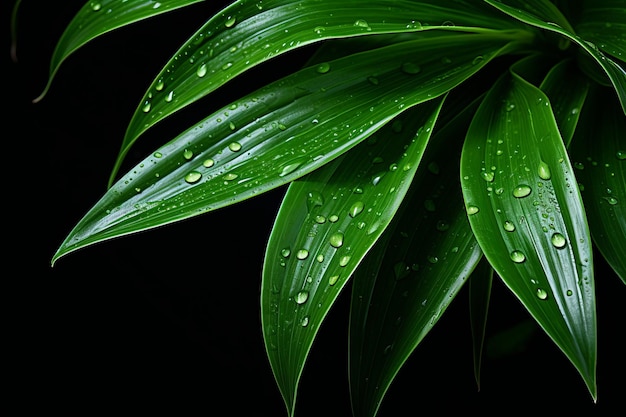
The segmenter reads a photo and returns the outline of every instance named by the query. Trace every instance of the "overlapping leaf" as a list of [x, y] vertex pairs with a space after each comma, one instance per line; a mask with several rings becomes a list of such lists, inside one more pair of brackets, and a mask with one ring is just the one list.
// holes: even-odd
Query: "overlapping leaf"
[[579, 14], [581, 19], [574, 24], [576, 32], [583, 38], [591, 42], [601, 50], [622, 62], [626, 62], [626, 7], [623, 0], [585, 0]]
[[57, 43], [51, 59], [48, 83], [40, 96], [35, 101], [41, 100], [49, 89], [55, 75], [64, 60], [78, 49], [95, 38], [111, 31], [133, 23], [200, 2], [205, 0], [163, 0], [159, 1], [149, 0], [129, 0], [125, 1], [113, 0], [93, 0], [86, 3], [66, 27], [63, 34]]
[[479, 32], [489, 32], [489, 28], [520, 28], [514, 20], [506, 18], [479, 4], [464, 1], [458, 2], [449, 0], [437, 1], [378, 0], [374, 1], [348, 0], [338, 4], [336, 0], [276, 0], [264, 3], [253, 0], [240, 0], [232, 4], [209, 20], [177, 51], [154, 80], [141, 101], [130, 122], [111, 176], [113, 180], [128, 150], [140, 135], [152, 126], [175, 112], [208, 94], [246, 70], [277, 56], [312, 43], [328, 39], [389, 33], [400, 33], [445, 28], [451, 30], [462, 30], [465, 26]]
[[597, 248], [620, 278], [626, 284], [626, 140], [624, 134], [626, 130], [626, 118], [616, 106], [616, 100], [611, 90], [595, 87], [581, 112], [581, 120], [571, 145], [571, 152], [576, 176], [579, 182], [592, 235]]
[[[619, 98], [623, 112], [626, 114], [626, 70], [618, 63], [608, 56], [596, 45], [590, 41], [583, 38], [575, 33], [567, 27], [563, 27], [552, 19], [555, 17], [553, 13], [544, 13], [549, 7], [531, 7], [549, 3], [548, 0], [519, 1], [515, 0], [484, 0], [488, 3], [525, 23], [562, 35], [565, 43], [561, 45], [564, 48], [568, 48], [567, 41], [573, 42], [585, 51], [605, 73], [616, 92]], [[609, 22], [602, 22], [602, 24], [615, 24], [621, 27], [625, 22], [620, 20], [626, 16], [622, 13], [618, 13], [610, 16]], [[604, 17], [609, 14], [603, 14]]]
[[[415, 105], [445, 93], [478, 71], [500, 53], [511, 48], [511, 34], [465, 34], [443, 33], [439, 36], [406, 41], [306, 68], [267, 86], [217, 111], [145, 159], [116, 183], [77, 225], [55, 254], [53, 262], [64, 254], [100, 241], [166, 224], [238, 202], [291, 181], [325, 164], [349, 149], [374, 132], [396, 115]], [[421, 57], [417, 60], [409, 59], [417, 54]]]
[[403, 199], [419, 164], [440, 108], [441, 98], [414, 107], [399, 116], [374, 135], [337, 160], [292, 183], [283, 201], [268, 244], [263, 273], [261, 305], [263, 329], [267, 352], [276, 379], [290, 414], [294, 413], [298, 383], [309, 351], [322, 322], [354, 270], [390, 222]]
[[459, 157], [467, 123], [461, 123], [456, 119], [447, 129], [437, 130], [428, 147], [410, 190], [394, 220], [355, 274], [351, 302], [350, 327], [350, 389], [354, 416], [375, 416], [387, 391], [398, 372], [418, 345], [439, 320], [481, 258], [482, 253], [473, 235], [465, 213], [462, 194], [458, 185]]
[[462, 188], [472, 229], [487, 259], [504, 282], [520, 300], [537, 322], [576, 367], [586, 384], [592, 397], [596, 398], [596, 328], [595, 295], [591, 240], [581, 197], [569, 158], [556, 124], [549, 100], [539, 89], [528, 83], [512, 71], [498, 80], [481, 105], [467, 133], [461, 160]]

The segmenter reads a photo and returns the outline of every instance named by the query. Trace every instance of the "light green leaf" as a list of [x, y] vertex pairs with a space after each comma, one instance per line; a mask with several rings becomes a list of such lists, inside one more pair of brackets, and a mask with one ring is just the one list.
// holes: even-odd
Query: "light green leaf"
[[[241, 201], [289, 182], [310, 172], [345, 152], [377, 130], [394, 117], [413, 106], [442, 95], [478, 71], [500, 53], [509, 49], [509, 34], [490, 35], [444, 33], [440, 36], [402, 42], [306, 68], [271, 84], [217, 111], [147, 157], [117, 182], [94, 206], [71, 232], [53, 258], [53, 262], [63, 255], [90, 244], [159, 226], [194, 216]], [[406, 58], [418, 55], [422, 57], [417, 62]]]
[[604, 88], [594, 88], [583, 108], [580, 122], [570, 148], [572, 159], [584, 202], [593, 239], [600, 252], [622, 281], [626, 284], [626, 140], [623, 135], [626, 130], [626, 117], [616, 107], [616, 100], [611, 91]]
[[405, 33], [437, 29], [489, 33], [491, 29], [520, 28], [514, 20], [506, 18], [479, 4], [464, 1], [436, 0], [418, 2], [403, 0], [379, 0], [375, 1], [345, 0], [340, 3], [335, 0], [278, 0], [266, 3], [243, 0], [234, 3], [210, 19], [177, 51], [152, 82], [131, 119], [110, 179], [113, 181], [127, 152], [141, 134], [163, 119], [205, 96], [246, 70], [287, 52], [314, 43], [330, 39], [391, 33]]
[[360, 416], [375, 416], [384, 397], [398, 372], [417, 346], [439, 320], [481, 258], [482, 253], [473, 235], [465, 214], [462, 195], [458, 186], [459, 155], [467, 123], [458, 123], [459, 118], [448, 124], [449, 128], [437, 130], [428, 147], [409, 192], [392, 223], [355, 273], [351, 300], [349, 358], [351, 399], [354, 414]]
[[512, 71], [498, 80], [481, 105], [468, 131], [461, 159], [461, 184], [472, 229], [486, 257], [496, 272], [580, 373], [592, 397], [596, 399], [596, 327], [595, 294], [591, 241], [581, 197], [572, 168], [548, 99], [539, 89], [528, 83]]
[[575, 43], [584, 50], [589, 57], [594, 60], [596, 64], [600, 66], [608, 77], [618, 96], [624, 113], [626, 114], [626, 70], [611, 58], [607, 56], [593, 43], [574, 33], [573, 30], [563, 27], [557, 22], [551, 20], [552, 15], [535, 15], [536, 9], [524, 10], [525, 4], [546, 3], [546, 0], [521, 1], [511, 0], [506, 0], [506, 3], [517, 4], [519, 8], [508, 5], [503, 1], [489, 0], [484, 0], [488, 3], [523, 22], [561, 35], [564, 37], [559, 46], [564, 49], [569, 48], [568, 41]]
[[84, 45], [99, 36], [124, 26], [168, 12], [200, 2], [205, 0], [162, 0], [158, 2], [151, 0], [130, 0], [126, 1], [112, 0], [100, 0], [96, 1], [87, 1], [68, 25], [58, 42], [51, 59], [48, 83], [42, 93], [33, 102], [38, 102], [45, 96], [51, 85], [53, 79], [60, 66], [71, 54]]
[[354, 148], [347, 154], [291, 184], [285, 196], [271, 234], [264, 263], [261, 299], [263, 332], [270, 363], [290, 416], [295, 412], [297, 387], [310, 349], [322, 323], [339, 294], [357, 266], [390, 222], [403, 199], [419, 164], [443, 100], [437, 99], [413, 108], [398, 117], [367, 140]]

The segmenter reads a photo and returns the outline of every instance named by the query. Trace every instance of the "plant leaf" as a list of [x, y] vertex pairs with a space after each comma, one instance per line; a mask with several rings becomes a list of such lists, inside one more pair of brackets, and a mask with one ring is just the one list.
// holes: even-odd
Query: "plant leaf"
[[474, 374], [478, 389], [480, 391], [481, 375], [481, 368], [486, 326], [493, 279], [493, 269], [487, 260], [483, 257], [471, 275], [469, 280], [470, 320], [472, 333], [473, 351]]
[[126, 1], [112, 0], [99, 0], [97, 1], [88, 1], [78, 12], [66, 27], [64, 32], [59, 40], [51, 58], [48, 82], [40, 96], [32, 101], [37, 102], [43, 99], [50, 87], [56, 73], [63, 62], [78, 49], [92, 40], [106, 33], [133, 23], [200, 2], [205, 0], [162, 0], [158, 2], [151, 0], [130, 0]]
[[571, 141], [577, 126], [580, 113], [586, 97], [590, 84], [589, 79], [580, 72], [576, 64], [573, 60], [563, 60], [559, 64], [555, 65], [542, 82], [540, 86], [541, 90], [549, 97], [560, 132], [566, 147], [568, 147]]
[[467, 124], [457, 123], [458, 118], [445, 129], [439, 130], [431, 140], [408, 194], [392, 223], [355, 273], [351, 303], [350, 326], [350, 387], [354, 416], [375, 416], [389, 387], [400, 369], [418, 345], [439, 320], [481, 258], [482, 253], [473, 235], [464, 210], [462, 195], [458, 186], [459, 170], [458, 159], [464, 137], [463, 132]]
[[623, 135], [626, 130], [626, 118], [615, 106], [615, 97], [605, 88], [596, 87], [592, 91], [582, 110], [580, 122], [571, 145], [570, 150], [588, 217], [590, 229], [597, 248], [622, 281], [626, 284], [626, 142]]
[[[94, 206], [71, 232], [53, 257], [53, 262], [63, 255], [90, 244], [174, 222], [241, 201], [289, 182], [310, 172], [337, 157], [377, 130], [392, 118], [411, 107], [443, 94], [473, 75], [500, 53], [510, 47], [508, 35], [493, 35], [442, 33], [441, 36], [406, 41], [306, 68], [267, 86], [217, 111], [146, 158], [117, 182]], [[406, 56], [422, 56], [418, 63], [408, 60]]]
[[[511, 16], [516, 18], [523, 22], [561, 35], [566, 39], [576, 44], [604, 70], [615, 90], [619, 98], [624, 113], [626, 114], [626, 70], [611, 58], [607, 56], [593, 43], [575, 34], [572, 30], [562, 27], [551, 19], [554, 16], [548, 15], [538, 15], [532, 14], [538, 10], [532, 7], [530, 11], [522, 9], [528, 4], [546, 3], [546, 0], [521, 1], [515, 0], [498, 1], [494, 0], [484, 0], [490, 4]], [[566, 49], [568, 46], [566, 43], [561, 46]], [[507, 3], [516, 4], [516, 7], [511, 6]]]
[[592, 397], [596, 399], [596, 314], [591, 241], [582, 201], [568, 156], [559, 132], [547, 97], [537, 88], [525, 81], [513, 71], [498, 80], [481, 105], [468, 131], [461, 159], [462, 188], [472, 229], [486, 257], [496, 272], [548, 335], [565, 354], [581, 375]]
[[270, 364], [290, 415], [294, 414], [298, 383], [311, 347], [322, 322], [354, 270], [390, 222], [402, 200], [419, 164], [443, 100], [436, 99], [409, 110], [384, 127], [372, 137], [333, 162], [293, 182], [284, 198], [270, 237], [264, 263], [261, 300], [263, 332]]
[[[127, 152], [141, 134], [157, 123], [175, 112], [205, 96], [241, 73], [261, 63], [292, 50], [314, 43], [329, 39], [390, 33], [401, 33], [435, 29], [462, 30], [466, 27], [475, 27], [474, 31], [488, 32], [488, 28], [518, 28], [515, 21], [503, 18], [488, 8], [465, 1], [435, 0], [418, 2], [398, 0], [379, 0], [375, 1], [347, 0], [342, 1], [339, 8], [337, 0], [296, 1], [292, 0], [276, 0], [266, 5], [254, 1], [237, 1], [213, 17], [201, 28], [177, 51], [152, 82], [131, 119], [110, 179], [113, 181]], [[484, 12], [477, 15], [476, 9]]]
[[584, 1], [580, 14], [583, 18], [574, 25], [576, 33], [583, 38], [591, 42], [604, 52], [623, 62], [626, 62], [626, 9], [623, 0], [594, 0], [592, 1]]

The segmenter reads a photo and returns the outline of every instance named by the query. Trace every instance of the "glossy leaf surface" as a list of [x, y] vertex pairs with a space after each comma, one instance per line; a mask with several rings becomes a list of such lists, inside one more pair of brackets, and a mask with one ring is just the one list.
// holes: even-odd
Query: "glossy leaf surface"
[[603, 88], [594, 88], [590, 98], [581, 111], [581, 122], [571, 146], [572, 160], [587, 212], [590, 227], [594, 242], [601, 253], [619, 277], [626, 283], [626, 139], [623, 134], [626, 130], [626, 116], [615, 109], [616, 100], [611, 91]]
[[[454, 8], [449, 8], [450, 0], [421, 2], [389, 0], [366, 1], [358, 0], [342, 1], [339, 7], [336, 0], [310, 0], [306, 1], [280, 0], [265, 3], [243, 0], [234, 3], [210, 19], [179, 49], [156, 77], [141, 101], [128, 127], [111, 179], [112, 182], [122, 161], [129, 149], [139, 136], [152, 126], [182, 108], [205, 96], [241, 73], [257, 65], [287, 52], [309, 44], [329, 39], [390, 33], [401, 33], [444, 28], [450, 30], [461, 30], [465, 27], [475, 27], [474, 31], [489, 32], [489, 28], [518, 28], [515, 21], [504, 19], [492, 10], [470, 2], [454, 2]], [[477, 8], [484, 13], [476, 14]]]
[[298, 383], [313, 341], [322, 323], [343, 287], [366, 254], [390, 222], [403, 199], [419, 164], [439, 111], [441, 100], [436, 99], [409, 110], [345, 155], [291, 184], [281, 206], [269, 241], [264, 264], [261, 301], [263, 330], [270, 363], [290, 414], [294, 414]]
[[92, 40], [106, 33], [141, 20], [149, 18], [183, 7], [204, 1], [205, 0], [163, 0], [159, 1], [149, 0], [129, 0], [125, 1], [115, 0], [96, 0], [86, 2], [67, 26], [63, 34], [59, 40], [51, 58], [50, 70], [48, 82], [43, 92], [35, 101], [41, 100], [48, 90], [57, 71], [65, 59], [81, 47]]
[[458, 183], [459, 159], [465, 124], [455, 119], [447, 129], [440, 129], [431, 140], [408, 194], [392, 223], [355, 274], [351, 301], [349, 358], [350, 386], [353, 410], [357, 416], [375, 416], [396, 375], [417, 346], [439, 320], [481, 258], [482, 253], [473, 235], [465, 213], [462, 196]]
[[[348, 150], [402, 112], [419, 103], [433, 99], [466, 80], [508, 47], [510, 34], [490, 35], [445, 33], [439, 36], [401, 42], [377, 49], [308, 67], [274, 83], [219, 110], [149, 156], [118, 181], [77, 225], [59, 249], [54, 259], [86, 245], [180, 220], [235, 203], [287, 183], [318, 168]], [[416, 53], [423, 57], [418, 64], [406, 58]]]
[[592, 397], [596, 398], [596, 323], [594, 279], [591, 241], [581, 197], [569, 158], [556, 124], [549, 100], [541, 91], [512, 71], [498, 80], [481, 105], [467, 133], [461, 161], [461, 183], [470, 223], [484, 253], [495, 271], [577, 369], [585, 382]]

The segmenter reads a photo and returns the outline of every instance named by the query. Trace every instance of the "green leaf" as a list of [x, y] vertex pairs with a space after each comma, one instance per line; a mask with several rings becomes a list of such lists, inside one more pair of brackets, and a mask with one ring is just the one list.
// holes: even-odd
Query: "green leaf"
[[[413, 106], [442, 95], [467, 79], [509, 47], [510, 33], [492, 35], [443, 33], [436, 37], [418, 38], [308, 67], [273, 83], [215, 112], [143, 160], [116, 183], [94, 206], [71, 232], [53, 257], [53, 262], [60, 257], [79, 248], [119, 236], [152, 228], [194, 216], [241, 201], [289, 182], [310, 172], [345, 152], [377, 130], [394, 117]], [[407, 56], [422, 56], [419, 61], [407, 60]]]
[[[460, 31], [489, 32], [489, 29], [520, 28], [510, 19], [504, 19], [492, 10], [469, 2], [439, 1], [434, 0], [422, 2], [390, 0], [365, 1], [359, 0], [343, 0], [338, 7], [337, 0], [296, 1], [292, 0], [277, 0], [267, 4], [246, 0], [236, 2], [211, 18], [177, 51], [152, 82], [131, 119], [110, 179], [113, 181], [127, 152], [141, 134], [157, 123], [175, 112], [205, 96], [246, 70], [287, 52], [314, 43], [329, 39], [390, 33], [400, 33], [439, 29]], [[476, 9], [484, 12], [477, 14]]]
[[626, 7], [623, 0], [592, 0], [590, 1], [585, 1], [581, 13], [582, 19], [574, 25], [575, 29], [579, 36], [591, 42], [604, 52], [623, 62], [626, 62]]
[[596, 316], [591, 239], [580, 194], [569, 159], [547, 97], [537, 88], [525, 81], [512, 70], [498, 80], [481, 105], [468, 131], [461, 159], [462, 188], [472, 229], [485, 255], [495, 271], [580, 373], [592, 397], [596, 399]]
[[[519, 8], [511, 6], [500, 1], [492, 0], [484, 0], [488, 3], [525, 23], [562, 35], [564, 41], [571, 41], [578, 45], [592, 59], [600, 66], [608, 77], [618, 96], [624, 113], [626, 114], [626, 70], [611, 58], [607, 56], [593, 43], [574, 33], [573, 30], [566, 27], [561, 27], [558, 22], [551, 20], [552, 15], [535, 15], [536, 9], [522, 10], [527, 3], [546, 3], [545, 0], [522, 1], [508, 0], [505, 3], [517, 4]], [[567, 49], [569, 46], [567, 42], [563, 42], [558, 45], [563, 49]]]
[[448, 129], [437, 130], [430, 142], [408, 194], [392, 223], [356, 272], [353, 281], [350, 321], [350, 389], [354, 414], [360, 416], [374, 416], [397, 373], [418, 345], [439, 320], [481, 258], [482, 253], [473, 235], [466, 216], [459, 186], [459, 158], [464, 130], [458, 128], [468, 126], [454, 120]]
[[570, 144], [578, 123], [579, 116], [587, 94], [590, 84], [589, 79], [581, 73], [574, 61], [569, 59], [562, 61], [553, 67], [541, 84], [540, 88], [550, 99], [556, 120], [564, 142], [566, 147]]
[[290, 416], [295, 412], [297, 386], [307, 357], [320, 326], [344, 286], [355, 269], [392, 219], [415, 174], [441, 106], [442, 100], [438, 99], [420, 105], [399, 116], [373, 136], [333, 162], [292, 183], [282, 203], [269, 240], [263, 271], [261, 301], [263, 332], [270, 363]]
[[478, 389], [480, 391], [481, 375], [481, 368], [486, 326], [493, 279], [493, 269], [487, 260], [483, 257], [471, 275], [468, 283], [469, 289], [470, 311], [470, 319], [472, 334], [474, 373]]
[[205, 0], [162, 0], [158, 2], [151, 0], [130, 0], [126, 1], [112, 0], [100, 0], [96, 1], [89, 1], [80, 9], [72, 20], [66, 27], [64, 32], [58, 42], [51, 59], [48, 83], [42, 93], [33, 102], [37, 102], [44, 98], [51, 85], [53, 79], [60, 66], [72, 53], [92, 40], [106, 33], [133, 23], [200, 2]]
[[626, 130], [626, 119], [616, 106], [616, 100], [611, 91], [605, 88], [596, 87], [592, 91], [581, 112], [581, 119], [570, 148], [571, 156], [587, 212], [589, 224], [594, 241], [600, 252], [622, 281], [626, 284], [626, 142], [623, 137]]

